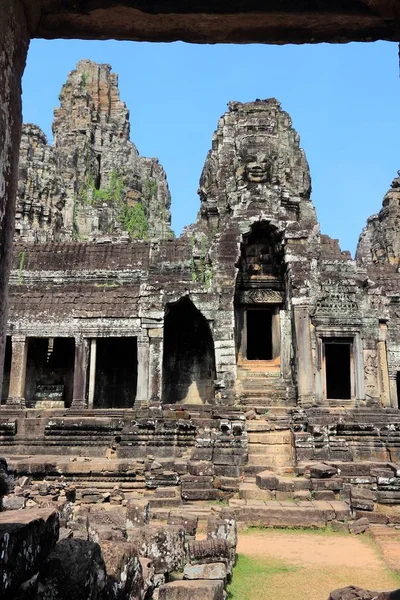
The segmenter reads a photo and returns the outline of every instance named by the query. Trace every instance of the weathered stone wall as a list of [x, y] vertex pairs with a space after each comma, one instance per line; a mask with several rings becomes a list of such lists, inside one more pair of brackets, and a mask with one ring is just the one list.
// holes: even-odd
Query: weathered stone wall
[[83, 59], [69, 75], [60, 95], [60, 107], [55, 110], [53, 126], [54, 146], [49, 146], [43, 132], [35, 125], [24, 125], [20, 156], [16, 235], [22, 241], [52, 242], [56, 241], [130, 238], [137, 239], [167, 239], [172, 236], [170, 225], [170, 195], [165, 174], [157, 159], [142, 158], [130, 139], [129, 110], [120, 99], [117, 74], [111, 73], [110, 65], [101, 65]]
[[5, 346], [5, 325], [7, 316], [8, 296], [8, 280], [11, 261], [11, 247], [14, 225], [15, 198], [17, 187], [18, 165], [18, 154], [21, 132], [21, 79], [25, 64], [29, 41], [28, 27], [22, 4], [20, 1], [5, 0], [0, 7], [0, 18], [2, 25], [0, 35], [0, 382], [2, 380]]

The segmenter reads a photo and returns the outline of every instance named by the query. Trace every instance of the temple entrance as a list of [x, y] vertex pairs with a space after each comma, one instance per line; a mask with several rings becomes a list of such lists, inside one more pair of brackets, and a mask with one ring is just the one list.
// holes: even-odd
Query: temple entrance
[[352, 369], [351, 365], [352, 359], [352, 340], [340, 339], [325, 340], [324, 345], [326, 384], [326, 399], [337, 399], [350, 400], [352, 396]]
[[247, 360], [270, 360], [273, 358], [272, 345], [272, 312], [269, 310], [247, 310]]
[[113, 408], [132, 408], [136, 397], [137, 379], [137, 337], [110, 337], [110, 338], [97, 338], [97, 351], [95, 377], [94, 398], [93, 407], [106, 409]]
[[7, 336], [6, 339], [5, 355], [3, 375], [1, 403], [4, 404], [6, 403], [8, 397], [10, 378], [11, 367], [12, 355], [12, 349], [11, 336]]
[[237, 351], [239, 364], [246, 363], [249, 368], [249, 361], [266, 361], [265, 369], [279, 372], [280, 366], [280, 312], [283, 307], [284, 295], [284, 271], [283, 250], [281, 236], [276, 228], [266, 222], [258, 222], [253, 225], [250, 232], [244, 236], [241, 251], [241, 257], [238, 264], [239, 272], [237, 277], [235, 306]]
[[199, 404], [211, 403], [214, 398], [214, 382], [216, 375], [214, 343], [210, 327], [206, 319], [194, 305], [189, 298], [184, 298], [167, 307], [164, 328], [163, 381], [163, 402], [168, 404], [177, 402]]
[[59, 408], [70, 407], [72, 400], [75, 351], [75, 338], [28, 338], [25, 398], [28, 407], [39, 408]]

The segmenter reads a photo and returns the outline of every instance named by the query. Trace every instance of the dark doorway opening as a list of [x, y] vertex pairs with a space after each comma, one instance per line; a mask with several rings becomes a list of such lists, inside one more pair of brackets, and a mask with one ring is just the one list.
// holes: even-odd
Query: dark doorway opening
[[163, 377], [163, 403], [185, 402], [190, 403], [211, 403], [214, 398], [214, 382], [216, 375], [214, 344], [212, 334], [208, 323], [206, 319], [187, 297], [168, 307], [165, 319], [164, 332]]
[[28, 348], [25, 395], [28, 407], [35, 407], [56, 406], [63, 405], [68, 408], [72, 403], [75, 349], [75, 338], [28, 338]]
[[247, 310], [247, 360], [273, 360], [272, 330], [272, 311], [268, 310]]
[[351, 343], [337, 342], [326, 342], [325, 347], [326, 388], [327, 395], [327, 399], [342, 399], [347, 400], [351, 399]]
[[397, 408], [399, 408], [400, 410], [400, 371], [397, 371], [396, 376], [396, 380], [397, 398]]
[[11, 370], [12, 354], [12, 349], [11, 336], [7, 336], [6, 339], [5, 356], [4, 363], [3, 380], [2, 387], [1, 404], [5, 404], [7, 400], [9, 391], [10, 375]]
[[97, 345], [96, 372], [94, 398], [94, 408], [132, 408], [136, 397], [137, 381], [137, 337], [120, 337], [118, 338], [97, 338]]

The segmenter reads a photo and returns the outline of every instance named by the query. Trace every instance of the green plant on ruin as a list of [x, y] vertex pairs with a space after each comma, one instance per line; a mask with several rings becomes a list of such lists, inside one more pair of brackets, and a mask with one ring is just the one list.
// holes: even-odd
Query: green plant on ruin
[[80, 239], [78, 220], [78, 201], [76, 197], [74, 199], [73, 209], [72, 228], [72, 237], [73, 241], [79, 241]]
[[18, 278], [18, 283], [21, 284], [23, 283], [23, 274], [25, 258], [25, 251], [22, 251], [19, 256]]
[[91, 173], [90, 168], [88, 168], [84, 187], [81, 194], [82, 203], [87, 205], [94, 206], [104, 203], [118, 205], [122, 200], [122, 193], [124, 185], [122, 175], [119, 175], [115, 168], [112, 170], [109, 183], [107, 187], [98, 189], [96, 187], [95, 181]]
[[152, 179], [148, 177], [144, 179], [142, 186], [143, 195], [147, 201], [155, 198], [157, 194], [157, 182], [153, 179]]
[[124, 203], [121, 207], [121, 210], [119, 220], [122, 229], [128, 232], [133, 239], [148, 240], [148, 236], [149, 228], [144, 206], [142, 203], [137, 203], [132, 206], [130, 206]]
[[208, 257], [208, 246], [206, 237], [202, 237], [200, 255], [197, 262], [194, 257], [195, 249], [195, 237], [191, 235], [190, 242], [192, 253], [190, 268], [192, 280], [194, 282], [200, 283], [205, 285], [206, 289], [210, 289], [213, 277], [213, 268]]
[[85, 72], [83, 72], [81, 78], [81, 87], [86, 90], [89, 77], [89, 73]]
[[[127, 205], [123, 195], [124, 185], [123, 176], [119, 174], [116, 168], [112, 170], [108, 186], [97, 190], [94, 177], [91, 172], [89, 150], [87, 147], [87, 162], [86, 179], [84, 187], [81, 193], [81, 201], [83, 205], [88, 205], [94, 207], [104, 203], [112, 205], [117, 209], [119, 226], [125, 231], [134, 239], [147, 240], [148, 238], [149, 227], [144, 206], [142, 203], [135, 203], [133, 206]], [[156, 182], [148, 180], [151, 189], [153, 189], [152, 184], [154, 184], [157, 190]], [[110, 229], [109, 233], [113, 233]]]

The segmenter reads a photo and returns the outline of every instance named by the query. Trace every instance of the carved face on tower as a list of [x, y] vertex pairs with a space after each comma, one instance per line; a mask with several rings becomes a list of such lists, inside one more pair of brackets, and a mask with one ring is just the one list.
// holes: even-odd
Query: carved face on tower
[[265, 152], [257, 150], [254, 146], [242, 151], [240, 158], [240, 165], [237, 170], [237, 177], [238, 181], [243, 183], [247, 182], [252, 183], [267, 183], [271, 181], [272, 167], [271, 161], [268, 155]]
[[309, 170], [306, 158], [299, 145], [299, 136], [293, 128], [289, 115], [281, 110], [278, 102], [273, 99], [243, 104], [238, 102], [229, 103], [229, 110], [219, 121], [218, 128], [213, 137], [212, 147], [208, 154], [200, 182], [201, 214], [203, 218], [208, 218], [210, 214], [216, 212], [220, 216], [243, 215], [243, 210], [260, 211], [272, 218], [280, 219], [284, 216], [291, 220], [296, 219], [299, 212], [297, 208], [301, 200], [309, 200], [311, 188]]

